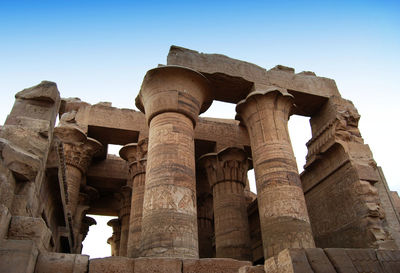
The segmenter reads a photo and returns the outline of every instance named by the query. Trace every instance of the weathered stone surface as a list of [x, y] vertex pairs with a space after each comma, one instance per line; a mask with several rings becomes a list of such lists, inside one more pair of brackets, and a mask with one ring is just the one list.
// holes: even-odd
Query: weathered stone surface
[[178, 259], [170, 258], [138, 258], [133, 261], [135, 261], [134, 266], [134, 271], [132, 272], [139, 273], [178, 273], [182, 272], [182, 260]]
[[88, 273], [132, 273], [137, 271], [134, 271], [135, 261], [134, 259], [123, 257], [106, 257], [108, 258], [91, 259], [89, 262], [89, 269]]
[[183, 260], [183, 269], [182, 273], [237, 273], [239, 269], [244, 266], [250, 266], [252, 263], [244, 261], [238, 261], [233, 259], [219, 258], [215, 259], [207, 259], [193, 260], [191, 259]]
[[85, 255], [74, 254], [54, 253], [45, 252], [39, 255], [37, 260], [35, 269], [35, 273], [55, 273], [53, 272], [62, 273], [87, 273], [89, 258], [89, 256]]
[[47, 227], [45, 222], [41, 218], [37, 218], [21, 216], [12, 216], [8, 232], [8, 239], [25, 240], [33, 240], [40, 251], [46, 250], [48, 249], [51, 235], [51, 231]]
[[35, 268], [36, 261], [38, 254], [38, 250], [32, 240], [0, 240], [0, 272], [25, 273], [33, 273]]

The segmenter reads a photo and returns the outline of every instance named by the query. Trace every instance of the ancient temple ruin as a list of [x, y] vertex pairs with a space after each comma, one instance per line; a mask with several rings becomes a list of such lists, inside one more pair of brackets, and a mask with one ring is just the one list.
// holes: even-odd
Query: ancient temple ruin
[[[359, 115], [352, 102], [341, 97], [334, 80], [317, 76], [309, 71], [295, 73], [294, 69], [279, 65], [269, 70], [221, 55], [207, 54], [172, 46], [166, 63], [147, 72], [136, 98], [136, 106], [140, 111], [114, 108], [108, 103], [91, 104], [75, 99], [62, 99], [55, 83], [45, 82], [17, 93], [15, 103], [0, 132], [0, 272], [48, 273], [153, 272], [205, 273], [212, 272], [400, 272], [400, 199], [396, 192], [391, 192], [358, 128]], [[91, 225], [97, 223], [86, 214], [115, 216], [108, 224], [113, 228], [112, 238], [98, 238], [110, 243], [110, 258], [94, 259], [81, 255], [82, 243]], [[312, 137], [307, 143], [308, 151], [304, 171], [299, 175], [287, 128], [290, 115], [310, 116]], [[236, 120], [199, 117], [214, 101], [221, 101], [236, 104]], [[250, 192], [247, 171], [254, 168], [258, 195]], [[108, 144], [123, 145], [118, 156], [107, 154]]]

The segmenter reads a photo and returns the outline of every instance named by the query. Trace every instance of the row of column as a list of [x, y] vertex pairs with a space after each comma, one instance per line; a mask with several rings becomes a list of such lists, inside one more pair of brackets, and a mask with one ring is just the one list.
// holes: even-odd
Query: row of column
[[[129, 162], [131, 181], [121, 192], [122, 205], [118, 223], [121, 227], [114, 229], [115, 238], [110, 241], [117, 255], [133, 257], [143, 256], [158, 257], [199, 258], [194, 139], [194, 129], [200, 113], [206, 111], [213, 99], [212, 91], [206, 78], [201, 74], [187, 68], [172, 66], [165, 66], [148, 71], [144, 79], [141, 90], [136, 100], [136, 105], [145, 114], [149, 129], [148, 142], [126, 145], [120, 155]], [[246, 153], [240, 148], [230, 148], [217, 153], [204, 155], [200, 161], [205, 170], [213, 193], [214, 221], [217, 257], [227, 257], [250, 260], [250, 242], [244, 191], [247, 170], [252, 163], [255, 170], [259, 211], [264, 253], [265, 258], [272, 257], [287, 247], [314, 247], [314, 243], [300, 180], [288, 133], [287, 125], [293, 104], [293, 98], [286, 90], [275, 87], [263, 87], [250, 93], [247, 98], [237, 104], [236, 110], [241, 124], [247, 127], [251, 144], [253, 164], [247, 157]], [[83, 169], [71, 164], [67, 164], [70, 187], [68, 191], [71, 211], [76, 209], [77, 192], [82, 179]], [[117, 226], [115, 221], [109, 225]]]
[[[149, 129], [149, 135], [145, 190], [140, 193], [143, 198], [140, 241], [136, 236], [130, 248], [136, 255], [154, 257], [198, 258], [198, 233], [196, 199], [196, 183], [194, 149], [194, 130], [199, 114], [207, 109], [212, 101], [212, 91], [206, 78], [198, 72], [182, 67], [166, 66], [150, 70], [145, 76], [141, 90], [136, 100], [137, 107], [145, 114]], [[287, 247], [314, 247], [314, 243], [304, 197], [288, 132], [287, 125], [293, 104], [293, 96], [283, 89], [272, 86], [255, 90], [237, 104], [238, 119], [248, 130], [251, 144], [258, 196], [258, 202], [264, 253], [265, 258], [272, 257]], [[251, 255], [249, 245], [250, 241], [244, 191], [247, 171], [251, 163], [241, 148], [229, 148], [216, 154], [205, 154], [200, 161], [206, 172], [213, 194], [214, 220], [217, 257], [228, 257], [249, 260]], [[133, 206], [134, 198], [132, 198], [132, 210], [138, 205]]]

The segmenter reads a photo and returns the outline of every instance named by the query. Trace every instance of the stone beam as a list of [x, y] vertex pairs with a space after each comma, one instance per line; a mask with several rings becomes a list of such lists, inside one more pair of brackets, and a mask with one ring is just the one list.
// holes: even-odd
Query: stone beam
[[208, 78], [213, 88], [213, 92], [216, 100], [233, 103], [236, 103], [243, 99], [254, 89], [254, 85], [260, 86], [268, 86], [272, 85], [287, 89], [295, 98], [295, 103], [297, 107], [294, 112], [299, 115], [310, 116], [317, 111], [327, 98], [334, 96], [340, 96], [335, 81], [331, 79], [317, 76], [312, 72], [306, 71], [295, 74], [294, 69], [292, 68], [279, 65], [269, 70], [250, 63], [230, 58], [226, 56], [218, 54], [206, 54], [176, 46], [171, 46], [167, 60], [167, 65], [175, 65], [187, 67], [198, 71]]
[[[135, 110], [123, 109], [100, 105], [89, 106], [80, 108], [75, 118], [78, 124], [83, 125], [86, 129], [89, 136], [98, 140], [102, 143], [125, 145], [129, 143], [134, 143], [138, 142], [139, 134], [142, 138], [148, 135], [148, 127], [147, 127], [144, 114]], [[239, 122], [234, 120], [209, 118], [199, 118], [195, 131], [195, 140], [215, 143], [216, 150], [208, 151], [204, 153], [211, 152], [233, 146], [250, 146], [247, 130], [241, 126], [238, 126]]]

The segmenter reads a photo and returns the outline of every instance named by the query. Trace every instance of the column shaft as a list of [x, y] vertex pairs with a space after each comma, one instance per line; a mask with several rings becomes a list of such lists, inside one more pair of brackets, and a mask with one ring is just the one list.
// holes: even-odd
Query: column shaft
[[80, 169], [75, 166], [68, 164], [66, 164], [66, 169], [67, 177], [66, 175], [67, 186], [68, 200], [69, 208], [70, 212], [74, 215], [78, 205], [79, 199], [80, 189], [82, 177], [82, 173]]
[[214, 205], [215, 240], [216, 246], [216, 258], [231, 258], [239, 260], [251, 260], [250, 241], [250, 237], [246, 202], [244, 194], [244, 186], [240, 183], [232, 181], [225, 181], [217, 184], [213, 187]]
[[141, 251], [143, 256], [152, 256], [198, 258], [196, 199], [195, 176], [194, 143], [194, 130], [192, 120], [182, 114], [175, 112], [165, 112], [156, 116], [151, 120], [149, 128], [149, 141], [143, 213], [142, 230], [147, 231], [142, 233]]
[[140, 251], [140, 245], [142, 225], [143, 205], [144, 194], [145, 186], [145, 165], [146, 159], [141, 161], [132, 163], [136, 165], [136, 172], [133, 177], [131, 205], [130, 219], [129, 228], [128, 253], [128, 257], [134, 258], [139, 257]]

